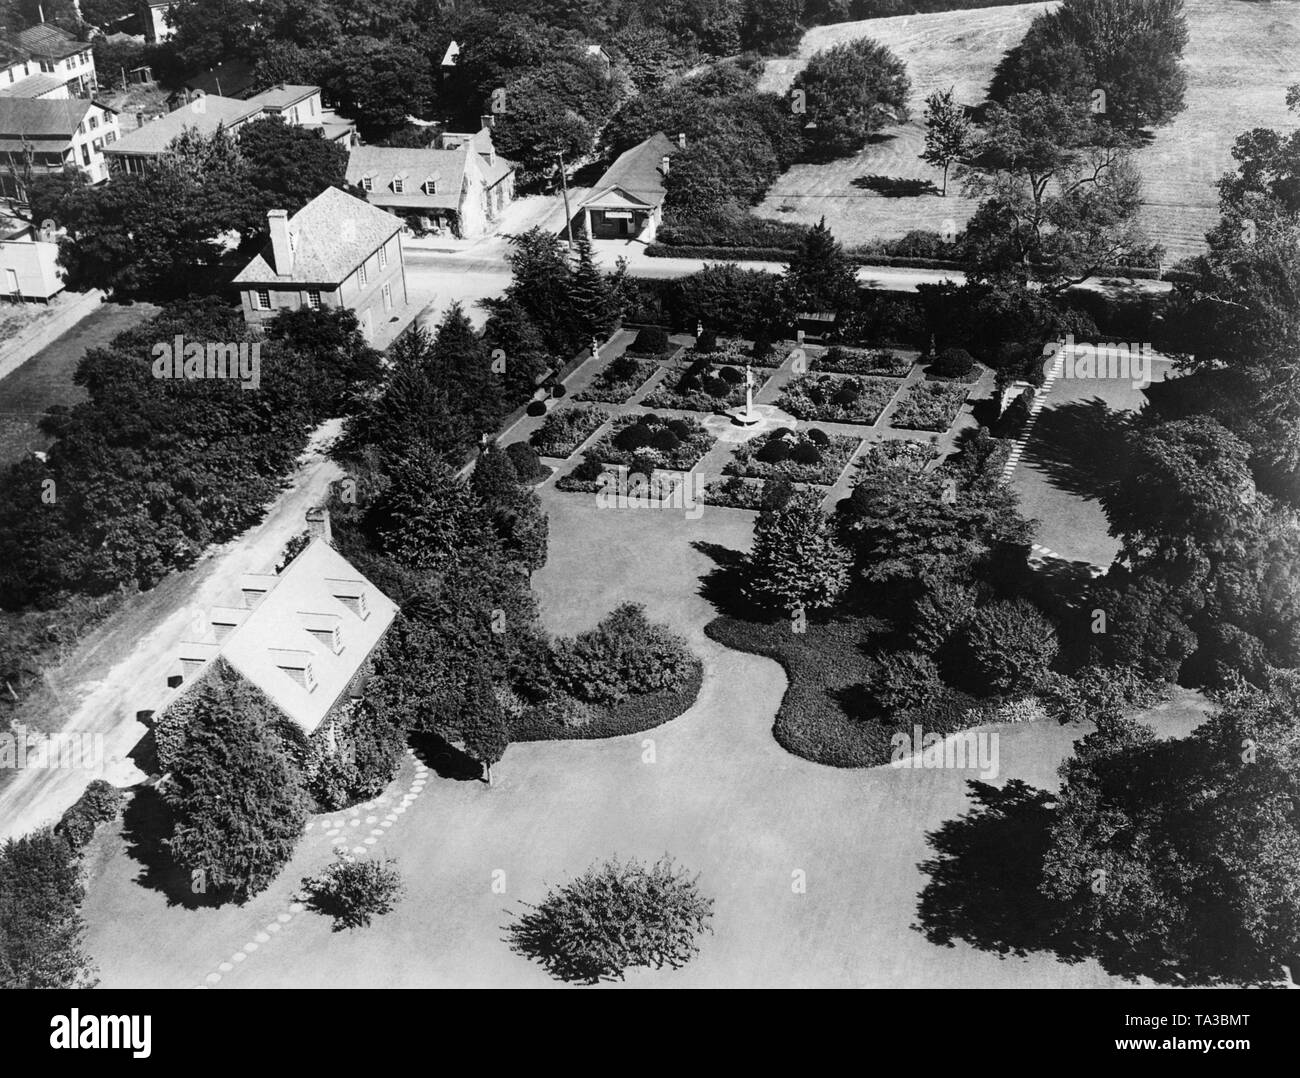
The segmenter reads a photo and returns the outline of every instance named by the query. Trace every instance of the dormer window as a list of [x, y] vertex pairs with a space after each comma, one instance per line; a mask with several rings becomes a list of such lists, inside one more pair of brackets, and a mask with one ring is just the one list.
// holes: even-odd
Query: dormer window
[[360, 581], [344, 580], [329, 580], [331, 594], [354, 614], [364, 620], [368, 617], [369, 613], [364, 586]]
[[397, 174], [392, 181], [392, 189], [395, 194], [404, 194], [405, 178], [405, 174]]
[[362, 177], [361, 182], [362, 189], [367, 192], [371, 192], [374, 190], [373, 177], [370, 175], [366, 175]]
[[342, 619], [339, 615], [305, 612], [299, 614], [304, 630], [323, 646], [327, 648], [334, 654], [338, 654], [343, 650]]
[[277, 667], [308, 692], [314, 691], [317, 683], [312, 666], [311, 655], [307, 652], [285, 649], [271, 649], [272, 657]]
[[436, 195], [438, 192], [438, 183], [436, 179], [431, 177], [424, 182], [424, 190], [427, 195]]

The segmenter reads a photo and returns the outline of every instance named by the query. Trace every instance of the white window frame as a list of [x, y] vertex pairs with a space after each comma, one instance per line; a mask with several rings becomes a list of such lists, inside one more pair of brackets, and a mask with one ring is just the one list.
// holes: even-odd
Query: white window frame
[[308, 306], [313, 310], [320, 310], [322, 307], [322, 296], [320, 290], [309, 290], [307, 294], [308, 300]]
[[382, 271], [387, 267], [388, 258], [387, 260], [386, 244], [378, 249], [378, 260], [379, 270]]
[[368, 276], [366, 262], [364, 259], [358, 267], [358, 277], [360, 286], [363, 287], [367, 286], [368, 282]]
[[254, 294], [257, 310], [271, 310], [270, 289], [257, 289]]

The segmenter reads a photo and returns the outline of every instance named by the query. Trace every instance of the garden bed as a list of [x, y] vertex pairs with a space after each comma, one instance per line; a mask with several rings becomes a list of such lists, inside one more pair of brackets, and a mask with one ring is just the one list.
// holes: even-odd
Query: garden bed
[[861, 376], [843, 376], [827, 374], [806, 374], [794, 377], [783, 389], [777, 403], [778, 407], [800, 419], [843, 423], [874, 424], [889, 404], [898, 388], [897, 381]]
[[510, 738], [512, 742], [558, 740], [601, 739], [646, 731], [682, 715], [692, 707], [699, 693], [702, 682], [703, 664], [697, 660], [689, 677], [678, 689], [630, 696], [618, 704], [604, 708], [592, 708], [589, 720], [580, 726], [566, 725], [555, 718], [553, 710], [530, 708], [510, 722]]
[[914, 359], [886, 350], [863, 350], [846, 348], [842, 346], [831, 346], [820, 355], [811, 359], [809, 365], [813, 370], [821, 372], [856, 375], [872, 375], [884, 377], [905, 377], [914, 367]]
[[789, 681], [772, 730], [777, 742], [794, 755], [824, 765], [847, 768], [880, 766], [891, 762], [891, 737], [896, 733], [912, 734], [917, 723], [927, 732], [942, 736], [989, 721], [988, 710], [978, 701], [950, 689], [936, 704], [891, 716], [870, 715], [864, 708], [862, 685], [864, 647], [888, 635], [888, 623], [865, 617], [842, 617], [827, 622], [809, 621], [803, 633], [791, 633], [788, 620], [759, 621], [723, 616], [709, 623], [704, 630], [711, 639], [738, 651], [770, 657], [783, 666]]
[[942, 456], [942, 451], [931, 443], [904, 439], [873, 442], [868, 445], [859, 459], [858, 465], [864, 473], [893, 468], [919, 474]]
[[648, 472], [646, 465], [652, 464], [654, 468], [686, 472], [692, 469], [713, 445], [714, 437], [698, 420], [687, 418], [667, 418], [647, 414], [623, 416], [617, 419], [606, 433], [591, 447], [586, 456], [605, 464], [620, 464]]
[[861, 440], [852, 436], [829, 435], [821, 431], [792, 432], [785, 428], [780, 428], [737, 447], [732, 460], [723, 468], [724, 474], [759, 479], [783, 478], [791, 482], [829, 486], [833, 485], [856, 450]]
[[603, 409], [587, 406], [562, 408], [549, 414], [543, 424], [530, 436], [530, 442], [540, 455], [558, 458], [566, 458], [585, 441], [610, 417]]
[[659, 369], [657, 359], [624, 355], [609, 362], [595, 377], [587, 387], [574, 396], [574, 400], [580, 402], [602, 402], [614, 404], [623, 404]]
[[[691, 354], [697, 358], [686, 371], [676, 376], [670, 376], [658, 385], [642, 402], [647, 407], [670, 408], [714, 413], [727, 411], [741, 406], [747, 401], [743, 366], [727, 364], [715, 366], [708, 357], [725, 355], [722, 353], [709, 353], [702, 355]], [[756, 373], [753, 393], [757, 396], [768, 378]]]
[[797, 346], [794, 340], [784, 340], [771, 342], [770, 348], [761, 355], [754, 355], [754, 343], [736, 338], [718, 338], [718, 351], [711, 354], [718, 357], [718, 362], [727, 363], [743, 367], [747, 363], [755, 367], [775, 369], [781, 366]]
[[969, 393], [969, 386], [960, 383], [944, 381], [921, 381], [911, 385], [890, 418], [890, 425], [899, 428], [944, 432], [950, 427], [957, 417]]

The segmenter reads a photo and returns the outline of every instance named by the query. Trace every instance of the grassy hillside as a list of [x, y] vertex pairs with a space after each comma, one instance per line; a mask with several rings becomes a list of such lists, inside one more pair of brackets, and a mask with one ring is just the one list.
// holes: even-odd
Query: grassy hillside
[[[795, 57], [768, 62], [763, 88], [784, 91], [812, 54], [843, 41], [870, 35], [890, 47], [906, 62], [913, 85], [912, 121], [889, 129], [858, 155], [823, 165], [797, 165], [779, 179], [757, 211], [764, 216], [812, 223], [824, 214], [845, 243], [901, 236], [913, 228], [940, 230], [949, 218], [960, 228], [975, 207], [949, 187], [949, 196], [884, 197], [861, 185], [865, 177], [878, 176], [940, 180], [940, 173], [917, 158], [923, 144], [922, 101], [931, 90], [955, 86], [958, 98], [972, 104], [982, 99], [994, 68], [1005, 51], [1019, 41], [1034, 15], [1053, 4], [1022, 5], [860, 21], [816, 28], [805, 35]], [[1190, 39], [1184, 60], [1189, 82], [1185, 111], [1139, 153], [1146, 193], [1143, 219], [1150, 235], [1168, 248], [1171, 261], [1202, 249], [1204, 233], [1217, 217], [1215, 182], [1231, 164], [1231, 142], [1242, 130], [1259, 125], [1294, 130], [1298, 119], [1285, 109], [1285, 87], [1300, 78], [1293, 59], [1300, 54], [1300, 3], [1235, 0], [1186, 0]]]

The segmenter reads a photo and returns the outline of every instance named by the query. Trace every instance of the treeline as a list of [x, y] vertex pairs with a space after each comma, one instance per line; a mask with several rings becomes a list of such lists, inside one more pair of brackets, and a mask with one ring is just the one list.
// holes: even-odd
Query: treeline
[[56, 438], [45, 461], [30, 457], [0, 472], [0, 593], [7, 608], [56, 605], [72, 594], [100, 595], [127, 585], [152, 586], [167, 572], [191, 565], [209, 544], [229, 539], [260, 519], [303, 448], [309, 431], [324, 418], [347, 413], [380, 376], [379, 358], [360, 335], [355, 316], [347, 310], [281, 314], [261, 346], [257, 388], [249, 390], [239, 378], [157, 377], [158, 346], [174, 349], [177, 338], [199, 345], [243, 346], [250, 365], [252, 334], [237, 311], [213, 299], [182, 301], [85, 356], [74, 377], [89, 399], [71, 408], [56, 406], [42, 421], [43, 429]]

